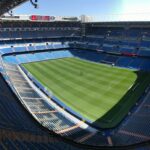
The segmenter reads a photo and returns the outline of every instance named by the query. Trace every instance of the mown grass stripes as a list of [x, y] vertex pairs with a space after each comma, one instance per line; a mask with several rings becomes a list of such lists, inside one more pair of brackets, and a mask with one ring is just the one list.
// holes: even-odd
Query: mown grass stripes
[[[133, 71], [127, 69], [123, 69], [109, 66], [110, 65], [99, 64], [75, 58], [63, 58], [65, 59], [60, 59], [45, 61], [26, 64], [22, 65], [46, 87], [53, 92], [54, 95], [71, 108], [79, 113], [86, 118], [94, 122], [98, 121], [99, 127], [111, 127], [108, 122], [111, 121], [114, 126], [122, 119], [122, 117], [126, 114], [128, 109], [134, 104], [137, 99], [137, 96], [133, 101], [126, 104], [126, 100], [122, 101], [123, 98], [128, 95], [128, 90], [132, 89], [132, 87], [137, 81], [142, 82], [141, 78], [143, 79], [142, 76]], [[114, 107], [118, 106], [119, 103], [120, 108], [118, 107], [110, 114]], [[120, 117], [115, 120], [113, 116]], [[127, 106], [127, 110], [123, 110]], [[120, 112], [121, 108], [123, 112]], [[145, 87], [143, 85], [143, 90]], [[117, 111], [120, 113], [119, 115]]]

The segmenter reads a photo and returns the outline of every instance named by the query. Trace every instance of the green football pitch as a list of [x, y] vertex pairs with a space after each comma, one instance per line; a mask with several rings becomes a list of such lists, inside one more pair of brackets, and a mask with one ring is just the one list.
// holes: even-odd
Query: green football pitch
[[133, 70], [119, 68], [108, 65], [96, 63], [76, 58], [64, 58], [62, 59], [50, 60], [46, 61], [29, 63], [23, 65], [36, 79], [48, 89], [58, 98], [65, 104], [73, 110], [77, 112], [85, 118], [91, 121], [96, 125], [102, 128], [111, 128], [116, 126], [124, 117], [128, 113], [131, 108], [136, 102], [150, 82], [149, 74], [150, 74]]

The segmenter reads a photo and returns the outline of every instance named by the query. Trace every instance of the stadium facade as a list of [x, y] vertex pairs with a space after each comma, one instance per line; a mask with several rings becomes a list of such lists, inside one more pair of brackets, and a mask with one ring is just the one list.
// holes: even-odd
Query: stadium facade
[[[63, 17], [59, 20], [54, 16], [46, 16], [32, 15], [25, 19], [20, 19], [20, 16], [7, 17], [3, 16], [0, 21], [0, 89], [0, 127], [0, 149], [139, 149], [137, 148], [149, 149], [150, 133], [150, 83], [149, 79], [150, 65], [150, 22], [81, 22], [77, 17]], [[123, 103], [116, 105], [108, 112], [104, 118], [94, 122], [68, 106], [49, 90], [27, 69], [23, 64], [29, 64], [35, 62], [41, 62], [49, 60], [63, 60], [70, 57], [72, 62], [75, 57], [81, 60], [87, 61], [90, 69], [91, 64], [104, 64], [110, 68], [120, 68], [132, 70], [137, 73], [137, 79], [128, 90], [125, 102], [122, 98]], [[10, 2], [5, 0], [0, 3], [1, 10], [0, 15], [23, 2], [14, 0]], [[80, 71], [76, 75], [84, 77], [84, 72]], [[85, 63], [79, 61], [76, 63], [85, 66]], [[63, 66], [54, 62], [59, 68], [63, 68]], [[56, 70], [53, 66], [51, 69]]]

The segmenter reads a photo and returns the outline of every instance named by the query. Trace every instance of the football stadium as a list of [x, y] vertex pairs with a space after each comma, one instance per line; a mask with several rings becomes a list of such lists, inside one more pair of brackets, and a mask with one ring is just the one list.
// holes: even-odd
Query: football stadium
[[[93, 150], [97, 149], [102, 150], [123, 150], [127, 149], [140, 150], [150, 150], [150, 21], [91, 21], [89, 16], [73, 17], [34, 15], [13, 15], [10, 11], [14, 8], [21, 5], [29, 0], [0, 0], [0, 150], [81, 150]], [[38, 7], [38, 1], [30, 0], [31, 4], [36, 8]], [[8, 11], [10, 15], [5, 15]]]

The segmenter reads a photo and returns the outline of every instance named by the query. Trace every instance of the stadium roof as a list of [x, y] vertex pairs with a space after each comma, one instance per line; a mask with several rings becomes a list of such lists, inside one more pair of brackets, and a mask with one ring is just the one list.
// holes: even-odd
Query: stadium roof
[[7, 12], [13, 8], [26, 1], [28, 0], [0, 0], [0, 16]]

